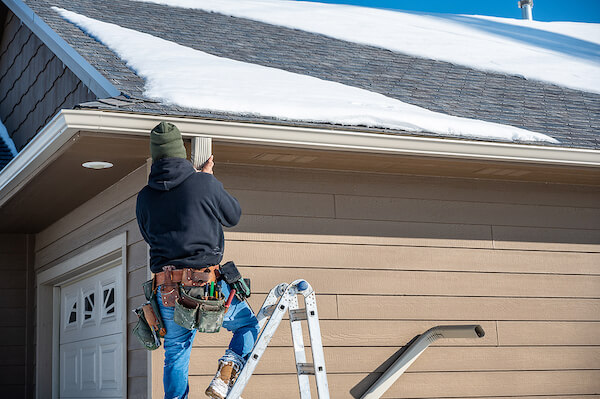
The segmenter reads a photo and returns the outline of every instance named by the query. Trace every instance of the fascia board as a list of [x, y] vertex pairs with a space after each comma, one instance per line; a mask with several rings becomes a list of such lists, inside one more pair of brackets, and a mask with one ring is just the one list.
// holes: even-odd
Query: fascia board
[[216, 140], [227, 142], [262, 144], [303, 148], [424, 156], [495, 161], [521, 162], [540, 165], [600, 167], [600, 151], [594, 150], [533, 145], [405, 136], [401, 135], [273, 125], [223, 121], [178, 117], [173, 117], [91, 110], [63, 110], [70, 127], [93, 132], [138, 135], [148, 136], [151, 129], [162, 120], [176, 124], [184, 137], [210, 137]]
[[76, 51], [38, 16], [26, 4], [19, 0], [1, 0], [36, 36], [84, 83], [98, 98], [104, 98], [118, 96], [120, 91]]

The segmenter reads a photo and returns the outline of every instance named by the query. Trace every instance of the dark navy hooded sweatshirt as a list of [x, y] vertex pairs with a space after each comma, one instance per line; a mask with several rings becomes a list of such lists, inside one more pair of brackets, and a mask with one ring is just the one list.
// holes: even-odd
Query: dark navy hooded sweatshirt
[[239, 222], [241, 211], [238, 201], [225, 190], [222, 185], [212, 174], [196, 172], [189, 160], [179, 158], [164, 158], [153, 163], [147, 186], [142, 189], [137, 197], [136, 214], [140, 230], [144, 239], [150, 245], [151, 269], [154, 273], [161, 272], [164, 265], [173, 265], [179, 268], [187, 267], [196, 268], [219, 264], [223, 258], [224, 240], [222, 226], [233, 227]]

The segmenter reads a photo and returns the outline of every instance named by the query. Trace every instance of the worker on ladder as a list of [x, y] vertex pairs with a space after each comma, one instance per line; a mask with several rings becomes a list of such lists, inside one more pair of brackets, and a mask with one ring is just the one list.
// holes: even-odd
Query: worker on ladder
[[[239, 222], [241, 211], [239, 204], [213, 175], [213, 156], [197, 171], [186, 157], [186, 152], [179, 129], [171, 123], [162, 122], [150, 132], [150, 149], [153, 162], [148, 183], [137, 196], [136, 216], [143, 237], [150, 247], [150, 268], [155, 275], [153, 284], [163, 325], [166, 330], [164, 337], [165, 358], [163, 380], [166, 399], [189, 397], [188, 368], [196, 328], [184, 328], [174, 320], [175, 305], [184, 303], [181, 297], [199, 299], [210, 284], [216, 298], [230, 296], [230, 286], [221, 277], [219, 266], [223, 256], [224, 240], [222, 226], [233, 227]], [[259, 332], [257, 319], [245, 301], [243, 294], [238, 293], [222, 318], [222, 326], [233, 333], [229, 348], [219, 360], [216, 374], [206, 391], [206, 395], [212, 398], [224, 399], [252, 350]]]

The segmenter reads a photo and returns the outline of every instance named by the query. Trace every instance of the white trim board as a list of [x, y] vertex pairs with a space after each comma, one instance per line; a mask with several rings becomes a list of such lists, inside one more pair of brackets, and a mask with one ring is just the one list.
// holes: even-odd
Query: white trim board
[[412, 155], [451, 158], [519, 162], [548, 165], [600, 167], [600, 150], [595, 150], [520, 144], [436, 138], [366, 132], [252, 123], [220, 121], [186, 117], [175, 117], [92, 110], [62, 110], [69, 127], [92, 132], [148, 136], [152, 128], [162, 120], [176, 124], [184, 137], [207, 137], [223, 142], [276, 145], [290, 147], [402, 155]]
[[316, 128], [285, 126], [200, 119], [89, 110], [62, 110], [62, 114], [70, 128], [101, 133], [113, 133], [148, 136], [155, 125], [163, 120], [177, 124], [184, 137], [210, 137], [215, 140], [228, 142], [279, 145], [279, 146], [361, 152], [395, 154], [486, 160], [520, 162], [550, 165], [579, 166], [600, 167], [600, 151], [574, 148], [463, 140], [422, 137]]
[[600, 168], [600, 150], [595, 150], [519, 144], [407, 136], [403, 135], [264, 124], [221, 121], [187, 117], [177, 117], [93, 110], [61, 110], [52, 120], [0, 173], [0, 207], [40, 171], [41, 167], [60, 155], [80, 131], [112, 135], [148, 136], [152, 128], [162, 120], [176, 124], [185, 138], [208, 137], [220, 142], [255, 144], [327, 150], [417, 156], [502, 162], [517, 162], [545, 166], [563, 166]]
[[123, 250], [119, 255], [124, 262], [123, 257], [126, 251], [126, 233], [122, 233], [103, 242], [68, 259], [59, 264], [37, 274], [37, 285], [44, 284], [54, 284], [58, 278], [61, 283], [65, 283], [69, 280], [64, 278], [67, 274], [83, 270], [90, 269], [92, 262], [97, 261], [118, 250]]
[[[123, 369], [127, 376], [127, 269], [126, 265], [127, 253], [127, 238], [126, 233], [121, 233], [113, 237], [73, 256], [37, 274], [36, 283], [37, 304], [36, 321], [36, 397], [58, 399], [60, 386], [59, 375], [60, 360], [59, 356], [60, 306], [60, 286], [85, 277], [111, 267], [116, 267], [120, 269], [120, 277], [123, 284], [123, 291], [121, 295], [121, 305], [123, 309], [122, 330], [124, 334], [124, 341], [125, 355], [123, 359]], [[127, 393], [127, 377], [123, 379], [124, 389]]]
[[19, 0], [1, 0], [36, 36], [84, 83], [84, 85], [88, 88], [99, 98], [118, 96], [120, 92], [115, 86], [78, 53], [63, 39], [52, 29], [30, 8], [23, 2]]

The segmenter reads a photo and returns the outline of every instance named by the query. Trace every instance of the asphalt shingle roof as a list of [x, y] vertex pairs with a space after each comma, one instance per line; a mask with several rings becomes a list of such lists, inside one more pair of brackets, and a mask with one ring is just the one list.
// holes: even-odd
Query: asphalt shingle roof
[[[143, 32], [218, 56], [290, 71], [365, 89], [434, 111], [452, 115], [511, 125], [552, 136], [562, 142], [559, 146], [600, 149], [600, 95], [529, 80], [520, 77], [481, 71], [445, 62], [419, 58], [375, 47], [357, 44], [307, 32], [214, 13], [125, 0], [113, 0], [106, 2], [87, 0], [25, 0], [28, 6], [120, 90], [127, 96], [143, 99], [144, 81], [137, 76], [110, 50], [59, 16], [49, 7], [58, 6], [100, 20]], [[128, 101], [123, 98], [116, 103], [96, 102], [81, 104], [87, 108], [111, 109], [160, 114], [183, 115], [233, 120], [315, 126], [313, 123], [281, 121], [247, 115], [215, 113], [208, 110], [194, 110], [148, 101]]]

